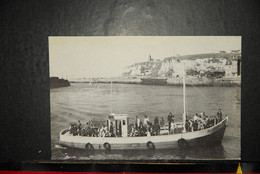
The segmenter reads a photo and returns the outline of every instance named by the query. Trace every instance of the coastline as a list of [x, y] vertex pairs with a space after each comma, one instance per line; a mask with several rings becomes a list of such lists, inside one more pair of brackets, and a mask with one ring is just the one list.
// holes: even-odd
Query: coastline
[[[239, 77], [234, 77], [226, 78], [228, 77], [220, 78], [211, 78], [201, 77], [203, 78], [195, 77], [189, 77], [191, 78], [186, 78], [186, 85], [189, 86], [214, 86], [233, 87], [240, 87], [241, 85], [241, 78]], [[126, 84], [136, 84], [145, 85], [143, 84], [141, 84], [141, 79], [139, 78], [101, 78], [97, 79], [87, 78], [83, 78], [85, 79], [81, 79], [69, 80], [70, 83], [87, 83], [91, 84], [100, 83], [107, 83]], [[179, 78], [168, 78], [167, 80], [167, 84], [160, 86], [181, 86], [182, 84], [182, 77], [177, 77]], [[152, 84], [145, 84], [147, 85], [154, 85]]]

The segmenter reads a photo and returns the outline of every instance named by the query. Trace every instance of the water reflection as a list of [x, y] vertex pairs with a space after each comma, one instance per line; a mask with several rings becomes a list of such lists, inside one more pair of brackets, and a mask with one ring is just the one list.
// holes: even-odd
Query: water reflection
[[192, 160], [223, 159], [227, 158], [225, 156], [223, 145], [219, 144], [220, 145], [215, 145], [200, 147], [194, 147], [186, 149], [180, 149], [182, 148], [174, 149], [169, 149], [165, 150], [161, 149], [151, 150], [111, 150], [108, 154], [103, 150], [96, 150], [92, 152], [94, 153], [89, 153], [82, 149], [69, 148], [61, 149], [57, 152], [57, 148], [55, 153], [60, 153], [61, 153], [64, 159], [71, 160], [79, 160], [77, 159], [86, 160], [94, 159], [97, 160], [112, 160], [119, 159], [128, 161], [143, 160], [158, 160], [162, 161], [183, 160]]

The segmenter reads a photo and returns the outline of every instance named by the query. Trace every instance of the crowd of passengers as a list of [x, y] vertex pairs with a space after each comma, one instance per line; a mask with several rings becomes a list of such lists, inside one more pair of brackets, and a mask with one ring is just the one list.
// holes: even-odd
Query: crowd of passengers
[[208, 128], [213, 126], [220, 122], [223, 119], [222, 116], [223, 115], [221, 109], [219, 109], [216, 116], [214, 116], [210, 117], [205, 114], [205, 112], [203, 112], [199, 114], [195, 114], [193, 118], [187, 118], [186, 121], [185, 128], [187, 132], [191, 132], [200, 130]]
[[[69, 133], [73, 135], [87, 136], [96, 137], [113, 137], [121, 135], [121, 129], [118, 129], [116, 133], [115, 133], [113, 124], [111, 123], [109, 129], [107, 126], [103, 125], [96, 127], [91, 119], [84, 127], [79, 120], [76, 124], [70, 124], [69, 129]], [[144, 116], [143, 122], [137, 115], [134, 123], [129, 125], [128, 130], [128, 136], [152, 136], [160, 134], [160, 130], [166, 126], [163, 117], [159, 120], [156, 116], [152, 124], [147, 116]], [[192, 117], [186, 117], [185, 128], [187, 132], [191, 132], [200, 130], [208, 128], [213, 126], [222, 121], [222, 112], [220, 108], [216, 115], [210, 117], [205, 114], [205, 112], [199, 113], [201, 114], [196, 114]], [[170, 112], [167, 117], [168, 125], [168, 133], [173, 134], [176, 128], [174, 122], [174, 115]]]

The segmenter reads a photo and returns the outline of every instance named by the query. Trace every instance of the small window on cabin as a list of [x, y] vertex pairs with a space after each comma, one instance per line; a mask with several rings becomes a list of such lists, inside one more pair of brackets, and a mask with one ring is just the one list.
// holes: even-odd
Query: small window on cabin
[[123, 125], [126, 125], [126, 123], [124, 119], [123, 121]]

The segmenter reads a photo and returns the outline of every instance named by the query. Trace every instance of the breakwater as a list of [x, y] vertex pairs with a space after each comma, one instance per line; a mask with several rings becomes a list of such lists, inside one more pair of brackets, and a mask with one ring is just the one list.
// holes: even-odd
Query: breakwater
[[50, 88], [54, 88], [65, 87], [70, 86], [70, 85], [69, 81], [64, 79], [60, 79], [57, 77], [50, 77]]
[[[186, 78], [186, 85], [189, 86], [241, 86], [241, 79], [240, 77], [224, 78], [214, 78], [200, 77], [202, 78], [196, 77], [189, 77], [191, 78]], [[110, 83], [129, 84], [142, 84], [140, 78], [132, 78], [134, 79], [128, 78], [105, 78], [95, 79], [95, 80], [88, 78], [84, 78], [86, 79], [82, 79], [70, 80], [70, 83], [87, 83], [91, 84], [100, 83]], [[176, 78], [169, 78], [167, 79], [167, 83], [163, 85], [174, 86], [179, 86], [183, 84], [183, 80], [182, 77], [178, 77]], [[153, 85], [152, 83], [149, 85]]]

